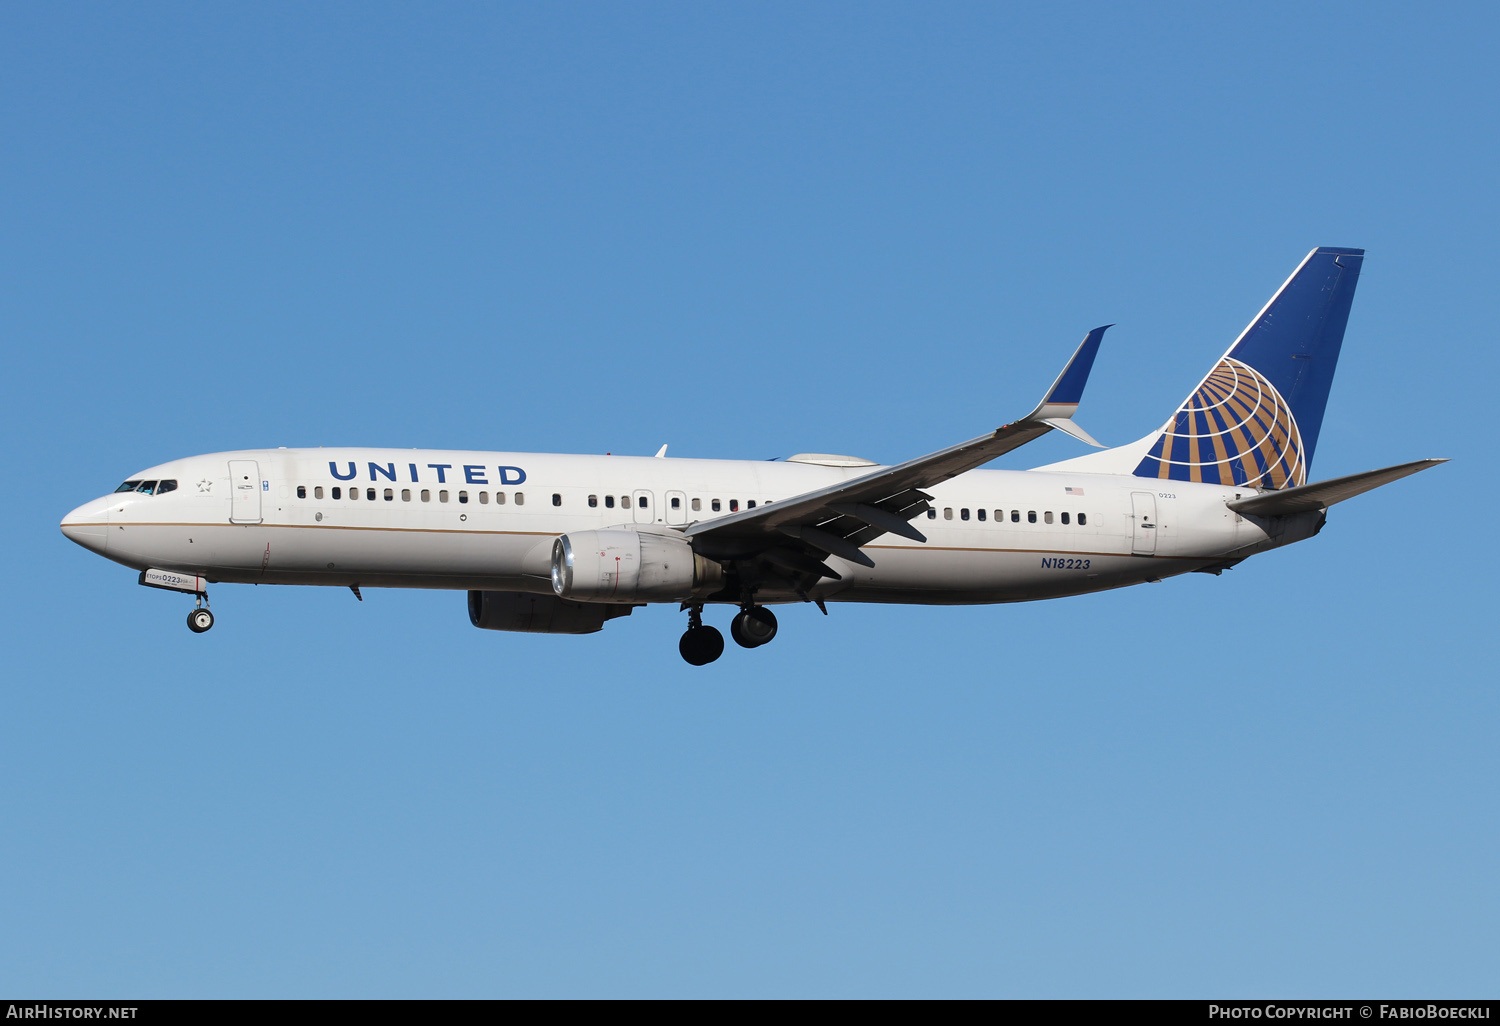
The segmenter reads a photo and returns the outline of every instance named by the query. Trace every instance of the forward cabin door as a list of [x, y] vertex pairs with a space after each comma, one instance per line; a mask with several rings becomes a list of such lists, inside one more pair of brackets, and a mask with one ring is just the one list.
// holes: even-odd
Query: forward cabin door
[[1133, 526], [1132, 553], [1136, 555], [1154, 555], [1156, 550], [1156, 513], [1155, 494], [1147, 492], [1132, 492], [1132, 516]]
[[234, 460], [229, 462], [231, 494], [231, 523], [242, 524], [258, 524], [262, 522], [261, 500], [261, 485], [257, 460]]

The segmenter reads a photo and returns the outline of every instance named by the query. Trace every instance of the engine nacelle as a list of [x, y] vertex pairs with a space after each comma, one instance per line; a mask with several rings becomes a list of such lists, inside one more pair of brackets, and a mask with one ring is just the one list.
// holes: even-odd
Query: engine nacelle
[[684, 601], [713, 593], [723, 587], [723, 566], [694, 553], [689, 542], [679, 535], [650, 533], [622, 529], [578, 532], [558, 538], [554, 544], [551, 570], [554, 593], [563, 598], [596, 603], [637, 603], [647, 601]]
[[510, 592], [468, 591], [468, 606], [471, 623], [480, 629], [536, 633], [569, 634], [584, 634], [598, 632], [608, 619], [629, 615], [633, 608], [628, 605], [572, 602], [551, 595]]

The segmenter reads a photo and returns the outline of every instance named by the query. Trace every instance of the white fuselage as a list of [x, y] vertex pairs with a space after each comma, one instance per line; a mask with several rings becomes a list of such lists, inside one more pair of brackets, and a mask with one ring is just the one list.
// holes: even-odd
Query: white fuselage
[[[115, 493], [74, 510], [62, 523], [67, 536], [121, 564], [201, 575], [213, 582], [489, 590], [551, 594], [550, 564], [554, 539], [563, 534], [633, 524], [668, 531], [870, 473], [870, 466], [836, 467], [804, 463], [394, 449], [277, 449], [214, 454], [173, 461], [134, 475], [139, 480], [175, 480], [178, 487], [164, 494]], [[807, 594], [821, 600], [949, 604], [1021, 601], [1097, 591], [1222, 565], [1314, 533], [1321, 517], [1265, 519], [1239, 516], [1224, 506], [1240, 493], [1231, 487], [1074, 472], [976, 470], [929, 489], [935, 510], [913, 522], [927, 538], [925, 544], [887, 533], [864, 547], [874, 568], [830, 557], [842, 580], [825, 580]], [[796, 594], [766, 594], [761, 601], [797, 601]]]

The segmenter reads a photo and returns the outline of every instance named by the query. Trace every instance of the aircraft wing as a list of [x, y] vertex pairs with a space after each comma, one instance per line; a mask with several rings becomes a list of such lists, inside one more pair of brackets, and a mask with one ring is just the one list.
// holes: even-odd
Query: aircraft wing
[[1388, 483], [1446, 462], [1446, 459], [1425, 459], [1404, 464], [1308, 484], [1288, 489], [1270, 491], [1226, 503], [1228, 508], [1238, 513], [1265, 516], [1278, 516], [1321, 509]]
[[1096, 446], [1100, 445], [1072, 421], [1107, 325], [1089, 332], [1040, 404], [1025, 417], [979, 437], [906, 462], [753, 509], [694, 524], [685, 531], [697, 551], [712, 558], [759, 558], [795, 575], [811, 574], [839, 579], [839, 575], [821, 561], [828, 554], [872, 567], [874, 563], [859, 547], [888, 531], [918, 541], [927, 540], [909, 521], [927, 510], [931, 497], [922, 491], [980, 466], [1056, 428]]

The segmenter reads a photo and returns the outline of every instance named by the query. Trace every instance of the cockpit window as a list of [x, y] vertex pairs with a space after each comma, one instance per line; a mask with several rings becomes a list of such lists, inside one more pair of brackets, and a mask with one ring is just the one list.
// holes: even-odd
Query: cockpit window
[[119, 493], [138, 492], [145, 494], [160, 494], [177, 490], [178, 482], [172, 479], [158, 481], [150, 480], [133, 480], [122, 483], [114, 492]]

